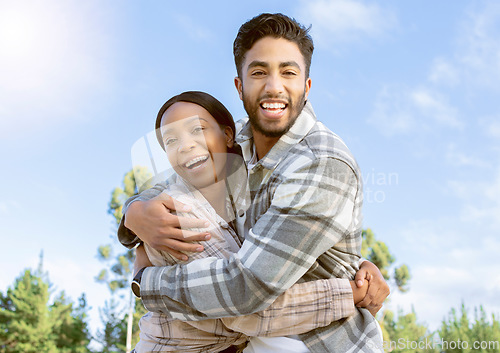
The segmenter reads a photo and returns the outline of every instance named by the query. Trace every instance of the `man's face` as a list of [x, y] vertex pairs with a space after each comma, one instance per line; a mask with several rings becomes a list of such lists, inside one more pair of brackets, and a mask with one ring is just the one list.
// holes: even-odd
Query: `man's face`
[[304, 59], [297, 44], [282, 38], [264, 37], [255, 43], [251, 49], [247, 52], [242, 66], [241, 77], [235, 77], [235, 84], [248, 115], [252, 126], [255, 131], [267, 137], [278, 138], [289, 130], [302, 110], [311, 86], [311, 79], [305, 77], [305, 66]]

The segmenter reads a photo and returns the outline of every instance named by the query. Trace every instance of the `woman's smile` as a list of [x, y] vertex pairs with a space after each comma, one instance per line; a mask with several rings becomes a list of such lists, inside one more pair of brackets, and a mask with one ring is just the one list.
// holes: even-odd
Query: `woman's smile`
[[197, 156], [188, 160], [186, 163], [182, 163], [181, 165], [185, 168], [189, 169], [190, 170], [194, 170], [199, 168], [202, 167], [209, 158], [209, 155], [206, 155], [202, 156]]

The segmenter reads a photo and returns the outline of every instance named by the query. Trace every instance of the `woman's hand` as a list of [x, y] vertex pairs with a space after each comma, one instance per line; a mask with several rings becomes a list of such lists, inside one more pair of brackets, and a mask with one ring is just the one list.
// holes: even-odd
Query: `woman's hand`
[[377, 266], [366, 260], [360, 266], [360, 268], [355, 277], [355, 283], [358, 288], [363, 288], [366, 282], [368, 282], [368, 287], [366, 295], [360, 302], [356, 303], [356, 306], [366, 308], [374, 315], [380, 310], [385, 300], [390, 293], [389, 287]]
[[351, 288], [352, 288], [354, 303], [356, 305], [364, 299], [367, 293], [367, 292], [369, 285], [369, 283], [367, 279], [362, 286], [358, 287], [355, 281], [350, 281]]

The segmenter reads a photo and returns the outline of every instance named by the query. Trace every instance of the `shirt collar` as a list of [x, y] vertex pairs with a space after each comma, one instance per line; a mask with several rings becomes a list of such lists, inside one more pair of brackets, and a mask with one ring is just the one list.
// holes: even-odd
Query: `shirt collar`
[[[306, 136], [317, 121], [315, 114], [312, 107], [311, 103], [307, 101], [302, 111], [288, 132], [282, 136], [272, 148], [256, 165], [261, 165], [267, 169], [272, 169], [287, 155], [288, 151]], [[236, 140], [243, 148], [245, 160], [248, 161], [252, 155], [244, 152], [252, 152], [253, 136], [249, 120], [247, 121], [237, 136]]]

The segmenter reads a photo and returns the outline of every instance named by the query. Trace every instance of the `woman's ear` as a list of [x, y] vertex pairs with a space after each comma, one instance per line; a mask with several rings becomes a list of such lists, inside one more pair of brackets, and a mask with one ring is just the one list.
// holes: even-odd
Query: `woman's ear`
[[234, 135], [232, 130], [229, 126], [225, 126], [227, 127], [224, 127], [224, 132], [226, 139], [226, 144], [228, 148], [232, 148], [234, 144]]

